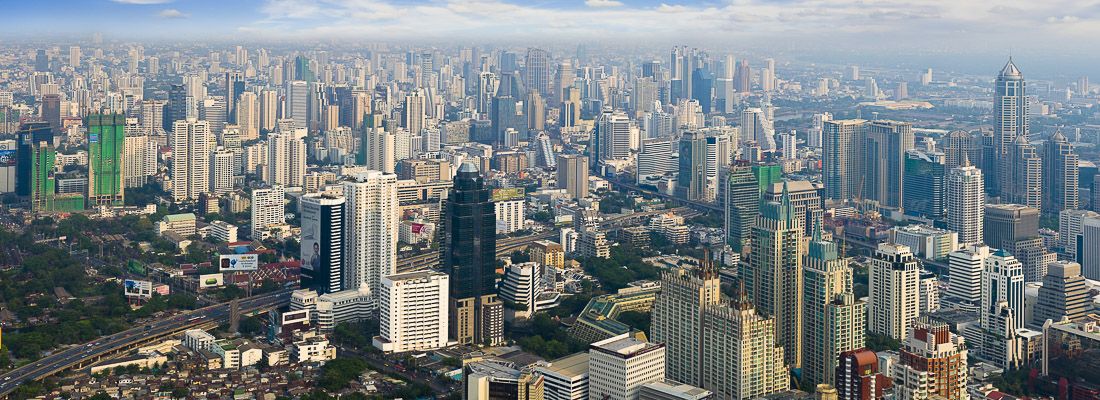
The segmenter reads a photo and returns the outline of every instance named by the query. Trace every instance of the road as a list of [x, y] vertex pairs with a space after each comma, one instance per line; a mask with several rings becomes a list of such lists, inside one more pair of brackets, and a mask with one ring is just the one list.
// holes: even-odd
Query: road
[[[199, 326], [228, 320], [230, 315], [230, 303], [222, 303], [181, 314], [168, 319], [148, 324], [101, 338], [95, 342], [63, 349], [46, 357], [12, 371], [0, 377], [0, 397], [5, 397], [24, 383], [39, 380], [78, 365], [85, 365], [101, 356], [126, 349], [135, 344], [140, 343], [150, 338], [166, 336]], [[239, 308], [242, 313], [289, 304], [291, 289], [239, 300]]]
[[671, 200], [688, 205], [701, 211], [712, 211], [724, 214], [724, 210], [718, 205], [710, 203], [695, 201], [691, 201], [680, 198], [641, 187], [635, 184], [620, 180], [611, 178], [605, 178], [611, 184], [623, 189], [640, 192], [666, 199]]

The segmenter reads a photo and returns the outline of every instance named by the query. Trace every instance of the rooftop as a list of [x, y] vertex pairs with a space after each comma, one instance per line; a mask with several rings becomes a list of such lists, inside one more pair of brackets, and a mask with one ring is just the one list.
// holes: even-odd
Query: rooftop
[[567, 376], [587, 375], [588, 371], [589, 355], [585, 352], [580, 352], [551, 361], [549, 366], [540, 368], [542, 370], [554, 373], [558, 375]]

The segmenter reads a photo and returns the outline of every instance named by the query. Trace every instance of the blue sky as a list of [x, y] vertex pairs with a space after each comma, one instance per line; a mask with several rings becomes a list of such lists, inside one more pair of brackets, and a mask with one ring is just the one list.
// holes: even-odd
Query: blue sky
[[348, 39], [371, 40], [408, 39], [432, 40], [477, 39], [592, 41], [623, 40], [743, 43], [761, 45], [794, 43], [821, 48], [907, 48], [963, 54], [978, 48], [1004, 54], [1009, 47], [1022, 54], [1030, 50], [1063, 56], [1100, 54], [1100, 44], [1093, 39], [1100, 34], [1100, 8], [1095, 0], [845, 0], [382, 0], [3, 0], [0, 22], [0, 37], [103, 33], [113, 38], [152, 39], [222, 38], [227, 39]]

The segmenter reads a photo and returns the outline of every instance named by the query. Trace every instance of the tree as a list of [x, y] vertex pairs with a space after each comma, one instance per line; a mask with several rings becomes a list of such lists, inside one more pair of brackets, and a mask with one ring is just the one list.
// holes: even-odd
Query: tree
[[321, 376], [318, 380], [318, 386], [332, 392], [336, 392], [347, 387], [351, 380], [356, 379], [363, 371], [367, 369], [367, 365], [365, 361], [360, 359], [340, 358], [326, 362], [322, 370]]

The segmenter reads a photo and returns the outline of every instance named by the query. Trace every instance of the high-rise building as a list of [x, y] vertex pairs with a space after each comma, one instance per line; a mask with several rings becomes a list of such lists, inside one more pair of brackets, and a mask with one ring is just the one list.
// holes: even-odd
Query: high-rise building
[[860, 175], [863, 185], [862, 198], [877, 201], [879, 205], [889, 207], [902, 207], [904, 182], [908, 176], [905, 170], [906, 152], [916, 146], [911, 123], [891, 121], [872, 121], [865, 127], [863, 171]]
[[535, 367], [535, 371], [544, 378], [545, 385], [544, 394], [546, 400], [588, 400], [588, 372], [589, 356], [587, 352], [581, 352], [550, 361], [547, 365], [540, 365]]
[[1072, 261], [1083, 262], [1079, 255], [1082, 246], [1079, 245], [1079, 239], [1083, 231], [1083, 220], [1090, 219], [1100, 218], [1100, 213], [1092, 211], [1080, 210], [1064, 210], [1059, 213], [1059, 235], [1058, 233], [1059, 244], [1067, 258]]
[[706, 138], [703, 133], [695, 131], [683, 132], [679, 144], [679, 153], [677, 187], [678, 197], [691, 201], [706, 201], [707, 186], [706, 165]]
[[822, 383], [835, 384], [834, 375], [839, 355], [844, 352], [861, 348], [865, 345], [866, 305], [863, 301], [856, 300], [853, 290], [852, 270], [848, 267], [849, 259], [839, 257], [837, 244], [823, 239], [820, 229], [816, 229], [804, 263], [803, 296], [804, 309], [803, 313], [802, 368], [804, 385]]
[[991, 251], [990, 247], [981, 245], [972, 245], [960, 249], [949, 254], [949, 268], [948, 275], [950, 283], [946, 294], [959, 300], [975, 305], [979, 304], [981, 291], [981, 278], [986, 258], [990, 255]]
[[397, 353], [432, 350], [444, 347], [448, 344], [448, 312], [449, 276], [443, 273], [431, 271], [419, 271], [381, 277], [381, 283], [379, 327], [379, 335], [373, 338], [374, 346], [385, 352]]
[[21, 124], [17, 133], [18, 139], [16, 150], [16, 168], [15, 191], [18, 196], [32, 196], [32, 182], [40, 178], [39, 182], [44, 182], [46, 175], [36, 178], [35, 174], [41, 173], [46, 174], [53, 170], [53, 161], [49, 161], [49, 168], [41, 171], [33, 167], [45, 166], [41, 151], [48, 147], [52, 150], [52, 144], [54, 140], [53, 134], [49, 124], [43, 121], [32, 121]]
[[786, 366], [798, 368], [801, 364], [801, 357], [803, 304], [802, 231], [797, 222], [796, 212], [790, 201], [788, 192], [785, 187], [781, 201], [763, 203], [753, 231], [752, 248], [748, 263], [742, 265], [740, 276], [753, 303], [763, 314], [775, 317], [777, 345], [783, 347]]
[[625, 113], [604, 111], [597, 122], [594, 141], [599, 141], [595, 145], [600, 161], [626, 159], [631, 155], [631, 151], [637, 149], [639, 137], [637, 129], [631, 126], [631, 120]]
[[343, 184], [345, 203], [345, 261], [344, 289], [368, 288], [370, 295], [369, 303], [376, 307], [380, 292], [381, 278], [396, 272], [397, 245], [399, 224], [399, 206], [397, 196], [397, 179], [396, 175], [373, 170], [352, 174]]
[[148, 182], [149, 178], [157, 173], [157, 160], [159, 153], [159, 144], [150, 137], [138, 132], [127, 132], [123, 148], [124, 154], [122, 158], [124, 178], [124, 186], [128, 188], [142, 187]]
[[1038, 295], [1036, 303], [1033, 307], [1033, 319], [1028, 322], [1028, 326], [1037, 329], [1041, 328], [1047, 320], [1058, 322], [1066, 318], [1076, 323], [1086, 318], [1089, 307], [1089, 291], [1085, 283], [1085, 279], [1081, 274], [1081, 265], [1077, 263], [1068, 261], [1058, 261], [1048, 265], [1047, 274], [1043, 279], [1043, 284], [1038, 290]]
[[181, 84], [174, 84], [169, 87], [168, 96], [168, 101], [164, 110], [164, 120], [163, 125], [165, 131], [172, 131], [176, 121], [187, 119], [188, 98], [186, 87]]
[[255, 240], [260, 240], [264, 238], [264, 233], [272, 227], [281, 225], [285, 223], [285, 189], [279, 185], [275, 185], [268, 188], [264, 188], [254, 189], [251, 194], [250, 219], [250, 235]]
[[209, 125], [206, 121], [188, 119], [174, 121], [172, 132], [169, 138], [169, 145], [172, 150], [171, 172], [173, 201], [177, 202], [197, 200], [200, 194], [206, 192], [209, 188], [209, 155], [211, 151], [212, 138], [210, 134]]
[[967, 364], [968, 349], [962, 337], [951, 332], [946, 324], [933, 321], [926, 317], [921, 317], [913, 323], [899, 353], [899, 360], [891, 374], [896, 397], [900, 400], [911, 400], [937, 398], [966, 400], [970, 398], [967, 385], [969, 372]]
[[983, 243], [983, 234], [985, 199], [984, 182], [982, 171], [973, 166], [965, 165], [961, 167], [949, 170], [945, 179], [945, 216], [947, 229], [958, 232], [959, 236], [958, 240], [961, 246]]
[[458, 170], [453, 189], [448, 197], [442, 258], [445, 270], [450, 276], [451, 281], [449, 310], [451, 338], [459, 343], [490, 344], [494, 345], [503, 341], [503, 307], [496, 294], [495, 284], [496, 254], [496, 222], [495, 209], [491, 200], [491, 190], [487, 187], [477, 167], [472, 163], [464, 163]]
[[344, 289], [345, 259], [344, 253], [346, 236], [344, 215], [346, 199], [340, 195], [323, 192], [303, 195], [300, 200], [301, 218], [301, 287], [315, 290], [319, 294], [338, 292]]
[[1082, 265], [1082, 275], [1088, 279], [1095, 280], [1100, 280], [1100, 217], [1092, 217], [1090, 218], [1084, 218], [1081, 222], [1081, 233], [1077, 240], [1078, 247], [1077, 258]]
[[1028, 136], [1017, 136], [1015, 142], [1010, 146], [1009, 151], [1004, 158], [1006, 165], [1002, 170], [1000, 189], [1001, 199], [1006, 202], [1022, 204], [1036, 208], [1042, 208], [1042, 194], [1043, 190], [1041, 186], [1042, 170], [1042, 161], [1038, 155], [1035, 148], [1029, 141]]
[[985, 207], [984, 225], [983, 230], [985, 244], [995, 248], [1004, 248], [1015, 241], [1037, 236], [1039, 225], [1039, 209], [1018, 204], [990, 204]]
[[272, 132], [275, 128], [280, 106], [280, 100], [277, 91], [268, 89], [260, 92], [259, 99], [259, 129], [263, 131]]
[[1048, 264], [1055, 262], [1057, 259], [1057, 254], [1050, 252], [1044, 242], [1043, 238], [1038, 236], [1033, 236], [1028, 238], [1016, 240], [1005, 244], [1004, 250], [1016, 256], [1023, 266], [1024, 276], [1025, 282], [1039, 282], [1046, 274]]
[[239, 168], [236, 168], [235, 157], [235, 153], [220, 146], [210, 153], [209, 180], [210, 185], [209, 190], [210, 193], [223, 194], [233, 191], [234, 187], [234, 176], [239, 173]]
[[636, 400], [641, 386], [648, 383], [661, 382], [665, 376], [665, 365], [666, 349], [664, 345], [651, 343], [633, 338], [628, 333], [593, 343], [589, 346], [589, 400]]
[[948, 170], [959, 167], [968, 162], [973, 165], [982, 165], [982, 144], [980, 136], [974, 136], [964, 131], [956, 130], [948, 133], [943, 139], [942, 150], [945, 156], [945, 169]]
[[549, 53], [545, 50], [537, 48], [528, 48], [524, 61], [524, 81], [527, 88], [532, 90], [536, 90], [542, 95], [551, 95], [551, 80], [550, 57]]
[[123, 115], [117, 114], [108, 115], [94, 114], [86, 118], [88, 149], [88, 195], [87, 202], [88, 206], [112, 205], [116, 206], [124, 204], [124, 169], [123, 158], [125, 143], [125, 119]]
[[372, 169], [390, 173], [394, 172], [397, 159], [397, 136], [392, 132], [387, 132], [384, 128], [378, 127], [370, 127], [364, 126], [364, 142], [361, 144], [366, 167]]
[[866, 120], [833, 120], [824, 122], [823, 167], [823, 179], [825, 186], [825, 198], [840, 201], [847, 201], [860, 198], [862, 190], [864, 171], [862, 164], [863, 139]]
[[588, 185], [589, 171], [588, 166], [589, 160], [587, 156], [579, 155], [561, 154], [557, 156], [557, 188], [565, 189], [572, 199], [581, 199], [587, 197], [588, 193], [589, 183]]
[[405, 96], [403, 112], [403, 122], [402, 126], [407, 130], [414, 135], [419, 135], [423, 129], [427, 127], [427, 117], [425, 108], [427, 103], [425, 94], [421, 90], [417, 89], [412, 91], [409, 95]]
[[[1024, 304], [1024, 283], [1022, 266], [1014, 256], [1003, 250], [995, 250], [984, 262], [982, 277], [981, 300], [981, 325], [988, 329], [995, 325], [996, 312], [999, 304], [1004, 303], [1019, 315], [1023, 316]], [[1019, 317], [1013, 324], [1015, 329], [1022, 328], [1025, 322]]]
[[901, 340], [906, 335], [911, 323], [919, 315], [919, 282], [920, 264], [907, 246], [881, 243], [870, 260], [868, 315], [868, 331]]
[[54, 93], [51, 93], [43, 95], [40, 111], [42, 120], [48, 123], [54, 135], [62, 135], [61, 116], [61, 99], [59, 94]]
[[707, 264], [708, 268], [692, 271], [681, 269], [662, 273], [661, 290], [654, 302], [652, 316], [651, 334], [653, 342], [665, 344], [666, 352], [665, 375], [668, 379], [703, 387], [703, 344], [700, 339], [703, 328], [704, 310], [707, 306], [720, 304], [720, 281], [716, 271]]
[[774, 136], [775, 134], [773, 124], [767, 112], [761, 108], [748, 108], [743, 111], [740, 118], [740, 126], [741, 142], [745, 142], [752, 141], [764, 151], [773, 151], [777, 148]]
[[785, 391], [790, 387], [789, 371], [785, 363], [784, 348], [776, 343], [776, 318], [758, 314], [742, 287], [740, 296], [728, 304], [724, 303], [706, 306], [703, 312], [703, 325], [701, 333], [692, 339], [701, 342], [702, 376], [703, 387], [712, 392], [720, 399], [744, 399], [757, 398]]
[[834, 377], [834, 385], [838, 393], [837, 399], [844, 400], [879, 400], [884, 399], [884, 390], [891, 386], [890, 379], [879, 370], [879, 360], [876, 354], [869, 349], [863, 348], [843, 352], [839, 355]]
[[297, 80], [287, 82], [286, 92], [285, 109], [283, 113], [284, 118], [293, 119], [295, 128], [308, 128], [310, 120], [309, 115], [309, 106], [310, 88], [308, 82], [301, 80]]
[[993, 170], [984, 172], [994, 176], [991, 180], [994, 187], [988, 188], [991, 193], [998, 194], [1005, 189], [1010, 177], [1009, 171], [1014, 168], [1010, 163], [1009, 154], [1013, 151], [1012, 147], [1018, 137], [1027, 137], [1029, 130], [1029, 106], [1026, 94], [1026, 84], [1022, 74], [1010, 58], [996, 78], [994, 98], [993, 155], [995, 161]]
[[1049, 214], [1056, 214], [1066, 209], [1079, 209], [1079, 175], [1078, 156], [1074, 150], [1074, 146], [1066, 138], [1059, 129], [1045, 144], [1042, 160], [1042, 180], [1044, 187], [1042, 191], [1043, 203], [1043, 210]]
[[255, 92], [242, 92], [238, 97], [236, 102], [234, 119], [233, 120], [240, 128], [244, 140], [254, 140], [259, 138], [261, 115], [260, 103]]
[[903, 200], [902, 207], [906, 214], [937, 220], [943, 219], [944, 201], [945, 153], [913, 149], [906, 152], [904, 167]]
[[499, 288], [499, 297], [506, 306], [505, 319], [509, 321], [513, 321], [518, 318], [528, 318], [540, 310], [536, 305], [536, 301], [543, 292], [542, 268], [538, 263], [530, 262], [511, 264], [505, 267]]
[[281, 132], [268, 135], [268, 170], [264, 180], [270, 185], [301, 186], [306, 172], [306, 147], [303, 139], [293, 132]]
[[735, 165], [730, 167], [726, 180], [725, 198], [723, 203], [725, 208], [725, 229], [727, 242], [735, 253], [746, 253], [750, 247], [753, 226], [759, 209], [760, 199], [760, 192], [756, 177], [752, 173], [751, 167], [747, 165]]
[[[768, 183], [763, 185], [762, 202], [782, 202], [784, 195], [788, 197], [793, 209], [797, 226], [804, 236], [808, 237], [814, 235], [816, 227], [823, 221], [824, 213], [823, 205], [820, 194], [823, 189], [821, 185], [809, 181], [801, 180], [796, 181], [786, 180], [785, 181]], [[763, 174], [757, 174], [757, 178], [762, 182], [772, 180]], [[755, 166], [758, 172], [764, 172], [759, 166]]]
[[752, 88], [751, 83], [752, 79], [750, 67], [747, 60], [742, 59], [737, 66], [734, 79], [734, 87], [738, 92], [743, 93], [751, 92]]
[[226, 115], [228, 121], [237, 121], [237, 104], [241, 94], [245, 93], [245, 88], [244, 73], [236, 71], [228, 71], [225, 75], [225, 83], [226, 95], [225, 99]]

